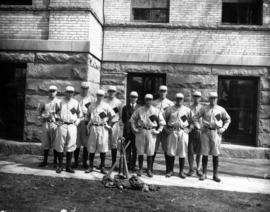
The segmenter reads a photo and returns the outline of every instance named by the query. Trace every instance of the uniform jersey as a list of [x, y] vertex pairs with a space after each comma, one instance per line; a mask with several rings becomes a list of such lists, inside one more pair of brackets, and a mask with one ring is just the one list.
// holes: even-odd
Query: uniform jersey
[[77, 98], [77, 99], [79, 102], [79, 104], [83, 114], [83, 116], [86, 116], [88, 109], [89, 106], [94, 102], [94, 98], [93, 98], [89, 96], [83, 97], [80, 95]]
[[72, 98], [69, 100], [68, 101], [65, 97], [60, 103], [59, 105], [58, 114], [63, 122], [74, 123], [83, 116], [82, 115], [82, 114], [80, 106], [78, 101]]
[[[200, 111], [201, 110], [203, 109], [203, 105], [200, 104], [196, 105], [192, 104], [190, 107], [191, 112], [192, 116], [192, 120], [194, 120], [195, 117]], [[202, 122], [202, 120], [200, 117], [198, 124], [201, 126]]]
[[53, 118], [55, 114], [58, 106], [59, 106], [60, 102], [60, 100], [56, 98], [52, 99], [48, 98], [48, 99], [39, 105], [38, 110], [39, 113], [43, 118], [48, 119], [51, 117], [52, 114]]
[[213, 106], [207, 105], [200, 110], [194, 118], [197, 124], [198, 122], [199, 124], [199, 119], [201, 116], [202, 120], [202, 126], [208, 128], [217, 128], [215, 129], [221, 128], [227, 129], [231, 121], [231, 119], [229, 115], [224, 108], [218, 105]]
[[183, 105], [179, 107], [175, 106], [169, 107], [165, 112], [165, 119], [167, 123], [168, 126], [172, 127], [177, 128], [176, 126], [178, 126], [183, 129], [189, 126], [191, 122], [192, 118], [192, 114], [190, 109], [187, 107]]
[[154, 128], [158, 126], [163, 126], [166, 124], [164, 119], [162, 115], [156, 107], [152, 106], [150, 106], [150, 109], [144, 106], [139, 108], [133, 113], [133, 114], [130, 119], [130, 122], [135, 124], [135, 126], [139, 127]]
[[103, 101], [106, 103], [112, 108], [115, 114], [114, 118], [113, 118], [112, 122], [116, 122], [120, 120], [120, 115], [122, 104], [122, 102], [117, 98], [115, 97], [112, 99], [107, 98]]
[[105, 124], [111, 119], [115, 116], [115, 112], [114, 111], [107, 103], [103, 102], [99, 103], [101, 104], [94, 103], [89, 106], [87, 114], [87, 119], [89, 120], [90, 124]]
[[169, 107], [174, 105], [174, 103], [170, 100], [166, 98], [162, 100], [162, 99], [159, 98], [153, 101], [153, 106], [155, 106], [159, 111], [160, 112], [164, 115], [165, 110]]

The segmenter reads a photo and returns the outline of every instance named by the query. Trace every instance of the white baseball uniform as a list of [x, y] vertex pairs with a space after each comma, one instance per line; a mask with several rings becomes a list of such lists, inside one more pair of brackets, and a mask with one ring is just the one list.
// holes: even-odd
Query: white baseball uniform
[[191, 110], [187, 107], [183, 105], [179, 107], [175, 105], [176, 106], [169, 107], [165, 112], [165, 118], [167, 123], [166, 127], [170, 132], [167, 138], [167, 154], [170, 156], [178, 156], [181, 158], [185, 158], [187, 154], [188, 140], [189, 139], [188, 134], [189, 126], [191, 123], [192, 119]]
[[136, 138], [135, 141], [138, 155], [148, 154], [146, 155], [148, 156], [152, 156], [154, 155], [156, 142], [157, 135], [153, 134], [153, 129], [154, 129], [159, 125], [162, 129], [165, 124], [165, 120], [164, 120], [163, 116], [156, 107], [152, 106], [151, 105], [148, 109], [145, 105], [135, 110], [130, 119], [131, 124], [140, 130], [139, 131], [139, 132], [135, 134]]

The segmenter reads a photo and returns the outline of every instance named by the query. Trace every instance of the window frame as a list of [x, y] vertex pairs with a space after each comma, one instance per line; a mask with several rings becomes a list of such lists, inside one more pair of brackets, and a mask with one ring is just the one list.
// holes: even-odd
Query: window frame
[[[240, 26], [238, 25], [251, 26], [262, 26], [263, 24], [263, 0], [222, 0], [221, 11], [221, 24], [224, 25], [235, 25]], [[223, 19], [224, 8], [224, 4], [229, 3], [233, 4], [234, 3], [238, 5], [236, 7], [237, 11], [237, 17], [235, 18], [239, 19], [239, 4], [246, 4], [254, 2], [255, 2], [258, 1], [257, 3], [258, 5], [259, 10], [258, 13], [258, 17], [256, 17], [256, 21], [251, 23], [247, 23], [231, 22], [224, 22]], [[256, 22], [258, 23], [255, 23]]]
[[[164, 24], [169, 23], [170, 19], [170, 0], [166, 0], [168, 1], [167, 4], [167, 8], [163, 7], [165, 8], [157, 7], [153, 7], [149, 6], [149, 8], [142, 8], [144, 7], [140, 8], [140, 7], [133, 8], [133, 0], [131, 0], [130, 9], [130, 19], [132, 22], [139, 23], [151, 23]], [[151, 18], [151, 12], [155, 10], [167, 10], [166, 15], [167, 15], [166, 20], [166, 21], [162, 22], [164, 21], [159, 21], [149, 20], [151, 19], [147, 20], [138, 20], [134, 19], [134, 16], [133, 9], [149, 9], [150, 11], [149, 13]], [[152, 0], [148, 0], [150, 1]]]
[[[253, 85], [255, 86], [256, 90], [253, 99], [254, 97], [254, 102], [253, 115], [254, 123], [253, 121], [254, 127], [254, 131], [252, 134], [251, 143], [245, 144], [240, 144], [236, 142], [233, 142], [231, 141], [236, 139], [230, 139], [224, 140], [225, 134], [223, 137], [222, 143], [223, 142], [231, 144], [249, 146], [253, 146], [257, 147], [259, 146], [258, 141], [258, 133], [259, 121], [258, 116], [259, 110], [259, 82], [260, 78], [257, 76], [237, 76], [219, 75], [218, 78], [218, 97], [219, 95], [218, 102], [219, 104], [221, 98], [220, 97], [221, 88], [220, 85], [221, 80], [250, 80], [254, 83]], [[228, 107], [229, 110], [230, 107]], [[224, 109], [228, 110], [227, 109], [227, 108]], [[229, 114], [230, 116], [232, 115], [230, 114]]]

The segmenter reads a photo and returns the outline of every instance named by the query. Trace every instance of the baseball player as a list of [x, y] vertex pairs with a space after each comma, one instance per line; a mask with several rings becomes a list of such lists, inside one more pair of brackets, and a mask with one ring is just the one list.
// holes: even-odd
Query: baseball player
[[173, 174], [175, 156], [179, 156], [179, 177], [184, 179], [186, 177], [184, 171], [185, 157], [187, 156], [188, 138], [189, 140], [188, 134], [189, 134], [192, 122], [192, 117], [191, 110], [187, 107], [183, 105], [184, 101], [184, 95], [181, 93], [177, 93], [175, 97], [175, 105], [168, 108], [165, 112], [165, 119], [167, 124], [165, 128], [168, 134], [167, 141], [168, 166], [168, 172], [165, 177], [171, 177]]
[[157, 136], [163, 129], [164, 124], [165, 126], [165, 121], [162, 114], [157, 108], [152, 105], [153, 98], [152, 94], [145, 94], [145, 105], [137, 109], [132, 115], [130, 119], [132, 129], [135, 134], [135, 140], [138, 156], [139, 165], [138, 176], [142, 176], [142, 169], [143, 165], [144, 155], [145, 153], [147, 156], [147, 174], [149, 177], [153, 177], [152, 170], [152, 165], [153, 155], [154, 155]]
[[137, 152], [135, 142], [135, 136], [133, 132], [132, 131], [130, 121], [129, 123], [130, 118], [136, 109], [137, 109], [141, 106], [138, 104], [137, 103], [138, 97], [138, 93], [135, 91], [131, 91], [129, 97], [129, 103], [123, 107], [122, 112], [122, 121], [124, 125], [123, 133], [123, 137], [124, 137], [127, 144], [130, 140], [131, 141], [130, 145], [127, 147], [126, 152], [128, 166], [129, 170], [134, 171], [135, 171], [137, 156]]
[[[200, 130], [198, 128], [194, 127], [191, 131], [189, 135], [188, 152], [189, 171], [187, 174], [187, 176], [192, 176], [194, 173], [193, 165], [194, 159], [194, 154], [196, 154], [196, 168], [197, 166], [196, 173], [199, 178], [202, 175], [200, 170], [201, 168], [200, 169], [201, 152], [200, 154], [201, 148], [201, 137], [200, 139], [201, 134]], [[191, 106], [190, 107], [192, 115], [192, 120], [196, 114], [202, 109], [202, 105], [200, 104], [201, 96], [201, 92], [197, 91], [196, 90], [193, 94], [193, 102]], [[200, 124], [201, 126], [201, 121]]]
[[[42, 122], [42, 147], [44, 150], [44, 157], [43, 162], [39, 163], [39, 167], [45, 167], [49, 164], [47, 163], [49, 151], [50, 148], [54, 148], [55, 137], [57, 125], [55, 123], [55, 114], [58, 103], [59, 105], [59, 101], [56, 97], [57, 93], [57, 87], [53, 85], [52, 84], [49, 88], [49, 96], [47, 100], [39, 105], [38, 110], [39, 117], [38, 117]], [[55, 169], [57, 165], [57, 153], [55, 149], [53, 149], [54, 156], [53, 163]]]
[[[209, 104], [201, 109], [194, 118], [195, 126], [199, 129], [201, 128], [201, 154], [203, 155], [202, 160], [203, 175], [200, 178], [200, 180], [205, 180], [207, 177], [207, 171], [208, 155], [213, 155], [213, 180], [220, 183], [221, 179], [218, 176], [218, 165], [219, 159], [218, 157], [220, 153], [220, 146], [222, 137], [222, 133], [224, 133], [228, 127], [231, 121], [230, 117], [224, 108], [218, 105], [217, 104], [217, 98], [218, 96], [216, 92], [209, 92]], [[200, 124], [199, 118], [202, 118], [202, 127]]]
[[87, 163], [88, 157], [88, 153], [87, 148], [86, 146], [89, 135], [88, 136], [86, 130], [88, 122], [86, 121], [86, 117], [88, 109], [89, 106], [94, 102], [93, 98], [89, 96], [89, 83], [87, 82], [82, 82], [81, 85], [81, 92], [77, 99], [79, 101], [80, 107], [82, 111], [83, 117], [80, 122], [77, 128], [77, 140], [76, 145], [77, 147], [75, 151], [74, 152], [74, 157], [75, 161], [73, 165], [73, 168], [77, 168], [78, 166], [78, 162], [80, 150], [81, 146], [83, 146], [83, 168], [87, 169], [88, 167]]
[[100, 153], [101, 164], [100, 167], [101, 173], [106, 174], [105, 165], [106, 152], [108, 152], [109, 148], [109, 132], [111, 131], [112, 127], [111, 128], [113, 118], [115, 117], [115, 113], [113, 109], [106, 103], [104, 101], [105, 92], [99, 89], [96, 95], [97, 99], [96, 102], [90, 105], [87, 113], [88, 127], [90, 134], [89, 138], [87, 142], [87, 149], [89, 153], [89, 162], [90, 164], [89, 169], [86, 170], [85, 173], [89, 173], [93, 171], [93, 165], [95, 153]]
[[66, 171], [72, 173], [76, 172], [71, 168], [72, 155], [76, 147], [77, 131], [77, 127], [80, 122], [82, 115], [81, 109], [78, 101], [73, 98], [75, 90], [73, 86], [67, 86], [66, 89], [65, 96], [60, 103], [57, 112], [58, 117], [59, 121], [59, 125], [57, 129], [56, 137], [55, 148], [57, 152], [59, 163], [59, 165], [56, 171], [57, 173], [61, 173], [63, 169], [62, 165], [63, 161], [63, 155], [64, 149], [66, 152]]
[[114, 111], [115, 113], [115, 115], [111, 121], [112, 121], [112, 127], [111, 132], [109, 136], [110, 145], [112, 158], [112, 167], [115, 162], [117, 157], [117, 141], [120, 135], [120, 124], [119, 126], [121, 107], [122, 103], [121, 102], [118, 98], [115, 97], [116, 91], [116, 87], [114, 86], [110, 86], [108, 89], [108, 95], [105, 101]]
[[[167, 86], [163, 85], [162, 84], [159, 88], [159, 98], [154, 101], [153, 104], [157, 109], [158, 107], [159, 113], [161, 113], [164, 117], [164, 113], [167, 108], [174, 105], [174, 103], [167, 98], [166, 99], [167, 93]], [[160, 142], [164, 153], [166, 168], [166, 174], [168, 171], [168, 163], [167, 151], [166, 138], [167, 136], [165, 131], [163, 130], [157, 137], [157, 139], [154, 156], [153, 157], [153, 164], [157, 152], [159, 148]], [[153, 165], [152, 166], [153, 168]]]

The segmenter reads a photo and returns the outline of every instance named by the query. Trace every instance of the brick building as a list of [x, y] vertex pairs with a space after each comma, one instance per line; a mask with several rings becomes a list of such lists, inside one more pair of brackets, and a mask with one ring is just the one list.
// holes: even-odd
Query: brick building
[[109, 85], [116, 85], [119, 90], [119, 95], [124, 101], [128, 92], [135, 89], [143, 96], [147, 91], [156, 94], [158, 86], [167, 83], [170, 97], [180, 90], [186, 97], [185, 102], [190, 104], [192, 90], [200, 90], [205, 101], [209, 91], [216, 90], [219, 94], [219, 102], [228, 110], [232, 117], [232, 123], [224, 138], [224, 142], [254, 146], [270, 146], [270, 0], [105, 0], [1, 0], [0, 5], [0, 35], [1, 87], [0, 92], [2, 97], [0, 106], [1, 128], [0, 137], [10, 139], [30, 141], [39, 140], [40, 124], [36, 117], [36, 106], [45, 96], [48, 85], [56, 83], [62, 96], [65, 85], [73, 84], [78, 92], [80, 80], [88, 80], [91, 84], [91, 93], [94, 95], [96, 89], [100, 86], [105, 88]]

